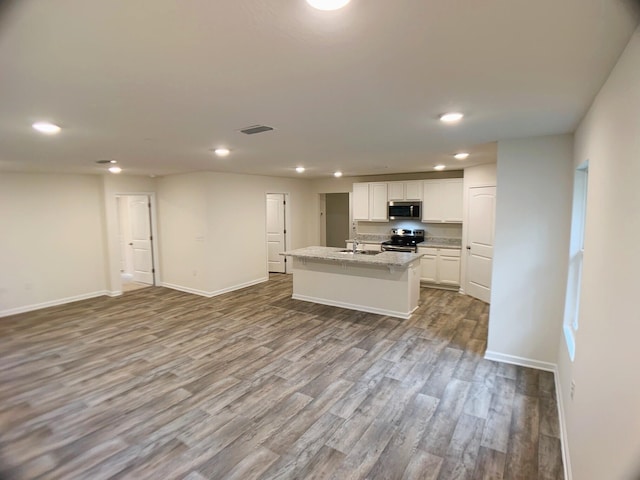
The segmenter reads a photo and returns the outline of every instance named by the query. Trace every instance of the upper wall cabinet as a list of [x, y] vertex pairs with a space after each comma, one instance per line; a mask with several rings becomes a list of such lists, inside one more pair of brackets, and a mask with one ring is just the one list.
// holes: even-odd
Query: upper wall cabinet
[[387, 183], [353, 183], [353, 220], [374, 221], [388, 221], [387, 205], [388, 197], [388, 187]]
[[388, 182], [388, 201], [401, 201], [408, 200], [418, 201], [422, 200], [422, 181], [406, 181], [402, 182]]
[[451, 179], [425, 180], [422, 182], [423, 187], [423, 196], [422, 221], [428, 223], [462, 223], [463, 219], [463, 179]]
[[353, 183], [353, 190], [352, 200], [353, 204], [353, 220], [369, 220], [369, 183]]

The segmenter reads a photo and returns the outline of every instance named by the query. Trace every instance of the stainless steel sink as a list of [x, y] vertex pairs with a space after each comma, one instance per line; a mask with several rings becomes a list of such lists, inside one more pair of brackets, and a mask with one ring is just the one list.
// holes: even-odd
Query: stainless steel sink
[[354, 251], [350, 249], [343, 249], [345, 250], [341, 250], [337, 253], [345, 254], [366, 255], [376, 255], [382, 252], [379, 251], [373, 250], [358, 250]]

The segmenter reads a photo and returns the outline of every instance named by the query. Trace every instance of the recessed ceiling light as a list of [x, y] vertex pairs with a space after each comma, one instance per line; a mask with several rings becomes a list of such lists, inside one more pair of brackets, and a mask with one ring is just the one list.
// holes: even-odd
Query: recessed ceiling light
[[469, 157], [469, 153], [465, 152], [459, 152], [454, 155], [454, 158], [458, 160], [464, 160], [468, 158]]
[[445, 165], [441, 164], [434, 166], [434, 170], [443, 170], [447, 167]]
[[305, 171], [305, 167], [299, 166], [297, 167], [296, 168], [296, 172], [301, 173], [303, 173]]
[[49, 134], [56, 134], [60, 132], [61, 128], [54, 124], [47, 122], [37, 122], [31, 125], [36, 130], [42, 133]]
[[332, 10], [336, 10], [342, 8], [348, 4], [351, 0], [306, 0], [308, 4], [317, 9], [327, 11]]
[[439, 116], [441, 122], [448, 123], [456, 123], [460, 121], [464, 116], [462, 113], [456, 112], [449, 112], [443, 114]]
[[229, 155], [230, 154], [230, 150], [226, 148], [216, 148], [214, 151], [215, 154], [220, 157], [225, 157]]
[[338, 178], [342, 176], [343, 175], [341, 171], [337, 171], [335, 172], [334, 173], [334, 177]]
[[122, 169], [121, 168], [117, 166], [113, 166], [108, 169], [109, 172], [116, 174], [121, 173]]

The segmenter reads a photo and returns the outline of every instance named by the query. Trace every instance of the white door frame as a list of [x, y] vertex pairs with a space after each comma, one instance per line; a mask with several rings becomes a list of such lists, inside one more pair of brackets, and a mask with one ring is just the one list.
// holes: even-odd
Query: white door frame
[[[117, 218], [117, 198], [125, 196], [147, 196], [150, 204], [150, 217], [152, 237], [151, 244], [152, 252], [153, 286], [162, 285], [158, 257], [158, 242], [156, 196], [155, 192], [117, 192], [113, 194], [111, 201], [116, 205], [115, 213]], [[122, 281], [120, 275], [120, 254], [118, 234], [118, 230], [116, 229], [110, 233], [110, 242], [114, 242], [118, 244], [118, 248], [111, 251], [118, 252], [117, 261], [110, 262], [111, 268], [111, 278], [115, 280], [117, 289], [115, 294], [122, 294]], [[118, 217], [115, 221], [119, 221]]]
[[[290, 246], [291, 227], [290, 220], [291, 216], [290, 213], [290, 196], [289, 192], [266, 191], [265, 194], [265, 206], [266, 204], [267, 196], [271, 194], [280, 194], [284, 196], [285, 205], [284, 206], [285, 225], [284, 244], [284, 251], [288, 250]], [[264, 241], [265, 251], [265, 272], [268, 279], [269, 273], [269, 257], [267, 247], [268, 238], [267, 237], [267, 228], [266, 207], [265, 210], [265, 225], [264, 229], [265, 233]], [[285, 274], [292, 273], [290, 263], [285, 256]]]

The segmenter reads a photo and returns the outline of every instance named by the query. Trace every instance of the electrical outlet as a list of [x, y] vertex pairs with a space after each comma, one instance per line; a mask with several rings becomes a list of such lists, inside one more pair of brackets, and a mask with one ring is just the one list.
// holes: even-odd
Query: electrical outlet
[[575, 392], [575, 381], [573, 380], [571, 381], [570, 390], [570, 396], [572, 400], [573, 400]]

